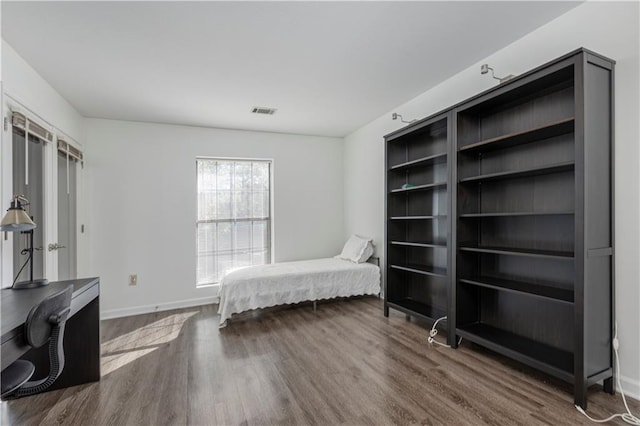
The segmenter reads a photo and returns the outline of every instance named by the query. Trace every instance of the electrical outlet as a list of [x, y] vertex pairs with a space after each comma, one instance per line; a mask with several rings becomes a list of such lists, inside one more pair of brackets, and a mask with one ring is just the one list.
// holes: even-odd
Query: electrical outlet
[[137, 284], [137, 278], [138, 280], [137, 274], [132, 274], [130, 275], [129, 276], [129, 285], [132, 286], [136, 286]]

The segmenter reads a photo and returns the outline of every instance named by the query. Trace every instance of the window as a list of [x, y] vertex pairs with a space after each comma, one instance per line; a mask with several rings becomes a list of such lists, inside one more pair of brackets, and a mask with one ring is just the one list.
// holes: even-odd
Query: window
[[226, 271], [238, 267], [271, 263], [271, 232], [270, 189], [271, 162], [264, 160], [235, 160], [200, 158], [196, 160], [197, 176], [197, 286], [218, 283]]

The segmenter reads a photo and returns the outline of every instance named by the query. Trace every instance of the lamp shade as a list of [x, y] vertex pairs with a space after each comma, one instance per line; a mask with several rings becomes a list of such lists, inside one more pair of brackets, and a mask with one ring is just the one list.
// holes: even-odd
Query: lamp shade
[[7, 212], [0, 223], [0, 231], [11, 232], [27, 231], [36, 228], [36, 224], [31, 219], [22, 206], [19, 200], [16, 199], [11, 205]]

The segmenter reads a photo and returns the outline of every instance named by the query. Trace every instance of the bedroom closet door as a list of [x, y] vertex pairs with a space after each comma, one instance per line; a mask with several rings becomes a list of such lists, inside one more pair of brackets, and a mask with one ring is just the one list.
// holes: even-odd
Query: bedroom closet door
[[[33, 232], [33, 278], [47, 278], [45, 271], [45, 250], [44, 243], [46, 239], [47, 225], [46, 215], [45, 182], [46, 156], [47, 142], [25, 132], [18, 127], [14, 127], [12, 135], [12, 150], [13, 178], [12, 193], [22, 195], [29, 200], [27, 211], [37, 225]], [[26, 281], [30, 279], [30, 272], [29, 267], [26, 263], [29, 255], [25, 251], [29, 244], [29, 234], [15, 233], [13, 237], [13, 270], [12, 281]]]
[[57, 251], [58, 280], [68, 280], [77, 278], [77, 177], [78, 161], [74, 158], [59, 149], [57, 156], [57, 243], [50, 245], [49, 249]]

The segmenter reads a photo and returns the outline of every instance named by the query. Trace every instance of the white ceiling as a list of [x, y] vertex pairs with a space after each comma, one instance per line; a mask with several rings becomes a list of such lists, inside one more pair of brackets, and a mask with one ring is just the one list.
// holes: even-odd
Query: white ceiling
[[[342, 137], [578, 5], [572, 2], [161, 2], [2, 2], [2, 37], [84, 116], [91, 117]], [[274, 116], [261, 116], [249, 113], [253, 105], [278, 108]]]

